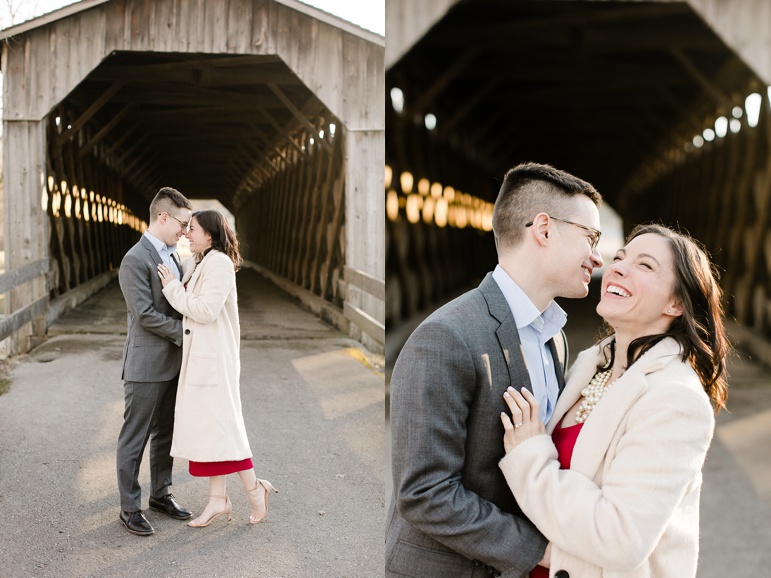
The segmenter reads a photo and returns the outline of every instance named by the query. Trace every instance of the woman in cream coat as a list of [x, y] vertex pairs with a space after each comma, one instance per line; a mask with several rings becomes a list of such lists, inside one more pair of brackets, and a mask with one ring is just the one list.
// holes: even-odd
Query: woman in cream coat
[[[578, 356], [548, 427], [538, 421], [538, 405], [531, 394], [510, 389], [503, 395], [513, 415], [502, 414], [506, 455], [499, 464], [522, 510], [549, 540], [550, 570], [536, 568], [530, 576], [581, 577], [693, 577], [697, 573], [701, 471], [714, 429], [713, 409], [724, 408], [726, 397], [725, 357], [729, 348], [722, 321], [721, 293], [707, 257], [692, 239], [663, 227], [649, 225], [636, 227], [603, 276], [601, 301], [596, 310], [613, 330], [610, 336]], [[571, 427], [574, 446], [553, 443], [553, 434], [570, 437]]]
[[189, 460], [191, 475], [210, 478], [210, 500], [201, 515], [187, 524], [193, 527], [206, 527], [217, 517], [225, 514], [230, 522], [232, 505], [226, 493], [226, 475], [238, 472], [252, 507], [250, 522], [256, 524], [267, 515], [269, 491], [278, 491], [266, 480], [258, 479], [254, 471], [242, 413], [240, 394], [240, 333], [235, 274], [241, 261], [236, 236], [221, 214], [211, 209], [194, 213], [186, 236], [194, 256], [184, 262], [182, 279], [178, 281], [166, 265], [158, 265], [164, 294], [171, 305], [183, 315], [183, 356], [175, 409], [175, 420], [171, 456]]

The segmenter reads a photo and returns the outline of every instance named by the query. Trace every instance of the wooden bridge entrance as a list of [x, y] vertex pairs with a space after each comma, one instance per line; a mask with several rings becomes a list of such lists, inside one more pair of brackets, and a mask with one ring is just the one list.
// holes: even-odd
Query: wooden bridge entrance
[[173, 186], [190, 198], [216, 198], [234, 214], [246, 261], [327, 319], [375, 351], [384, 344], [384, 284], [382, 178], [383, 138], [384, 38], [293, 0], [229, 0], [220, 2], [157, 0], [86, 0], [2, 32], [4, 91], [4, 196], [5, 274], [0, 277], [0, 292], [7, 292], [5, 320], [0, 325], [0, 339], [7, 338], [11, 354], [28, 349], [30, 337], [45, 335], [46, 328], [60, 313], [112, 278], [123, 255], [144, 229], [150, 200], [161, 186]]

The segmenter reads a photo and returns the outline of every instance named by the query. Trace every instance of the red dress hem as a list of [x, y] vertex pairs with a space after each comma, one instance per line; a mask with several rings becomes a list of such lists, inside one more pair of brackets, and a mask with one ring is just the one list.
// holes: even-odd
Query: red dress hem
[[208, 477], [221, 475], [225, 475], [254, 468], [251, 457], [243, 460], [235, 461], [209, 462], [203, 462], [189, 461], [189, 471], [192, 476], [197, 477]]

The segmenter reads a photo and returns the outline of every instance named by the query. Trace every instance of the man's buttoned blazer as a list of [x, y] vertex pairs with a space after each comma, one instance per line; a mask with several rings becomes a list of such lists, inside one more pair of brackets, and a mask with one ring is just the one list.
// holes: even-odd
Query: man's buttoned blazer
[[175, 379], [180, 369], [182, 358], [182, 315], [171, 307], [162, 292], [162, 286], [156, 267], [162, 263], [162, 259], [150, 240], [143, 234], [140, 241], [127, 252], [122, 261], [119, 272], [119, 282], [127, 307], [127, 318], [128, 332], [123, 354], [122, 380], [136, 382], [161, 382]]
[[[507, 410], [502, 395], [508, 386], [531, 388], [515, 321], [509, 305], [490, 273], [479, 286], [437, 310], [415, 330], [400, 353], [391, 377], [391, 418], [394, 496], [389, 512], [386, 539], [386, 576], [403, 576], [447, 578], [494, 576], [524, 577], [541, 559], [547, 541], [521, 513], [497, 465], [504, 453], [500, 413]], [[560, 388], [565, 386], [554, 343], [550, 342]], [[561, 332], [556, 339], [565, 340]], [[565, 353], [564, 341], [559, 349]]]

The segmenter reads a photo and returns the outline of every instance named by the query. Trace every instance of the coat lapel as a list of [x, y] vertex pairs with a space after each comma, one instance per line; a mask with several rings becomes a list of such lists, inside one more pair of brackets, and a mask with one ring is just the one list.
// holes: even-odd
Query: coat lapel
[[205, 256], [194, 268], [187, 282], [188, 291], [192, 291], [195, 285], [201, 274], [202, 269], [204, 261], [206, 258]]
[[580, 353], [572, 365], [567, 377], [565, 386], [562, 393], [558, 399], [555, 409], [547, 427], [547, 433], [550, 435], [567, 412], [575, 403], [581, 395], [582, 391], [596, 371], [597, 365], [600, 360], [601, 353], [600, 346], [596, 345]]
[[156, 267], [163, 262], [158, 252], [155, 248], [150, 240], [144, 235], [142, 235], [141, 240], [142, 245], [148, 252], [153, 262]]
[[581, 472], [591, 477], [597, 472], [618, 429], [629, 409], [634, 403], [647, 389], [647, 381], [644, 375], [633, 367], [628, 370], [609, 388], [584, 424], [575, 444], [571, 465], [571, 469]]
[[[570, 468], [592, 477], [597, 472], [610, 445], [629, 409], [647, 389], [648, 383], [647, 375], [664, 367], [674, 360], [680, 359], [680, 345], [671, 338], [665, 338], [654, 346], [634, 363], [616, 382], [611, 385], [584, 424], [576, 442]], [[547, 429], [550, 434], [564, 415], [578, 400], [581, 391], [587, 384], [596, 371], [598, 364], [604, 362], [604, 356], [601, 352], [606, 340], [600, 344], [582, 353], [570, 372], [565, 392], [558, 402], [554, 415]]]
[[179, 256], [175, 250], [171, 255], [171, 257], [177, 267], [179, 274], [179, 278], [181, 279], [183, 275], [183, 271], [181, 265]]
[[502, 292], [493, 278], [491, 273], [488, 273], [479, 288], [487, 302], [489, 313], [502, 324], [496, 331], [497, 338], [507, 364], [510, 382], [513, 387], [525, 387], [532, 392], [532, 387], [526, 365], [519, 335], [514, 318]]
[[184, 261], [181, 265], [181, 270], [182, 272], [180, 281], [184, 284], [182, 285], [187, 285], [196, 268], [195, 256], [191, 256]]
[[[557, 348], [554, 337], [547, 342], [554, 364], [554, 367], [559, 369], [555, 371], [558, 383], [558, 396], [561, 395], [565, 387], [565, 381], [563, 364], [557, 351]], [[560, 332], [556, 337], [562, 337]]]

